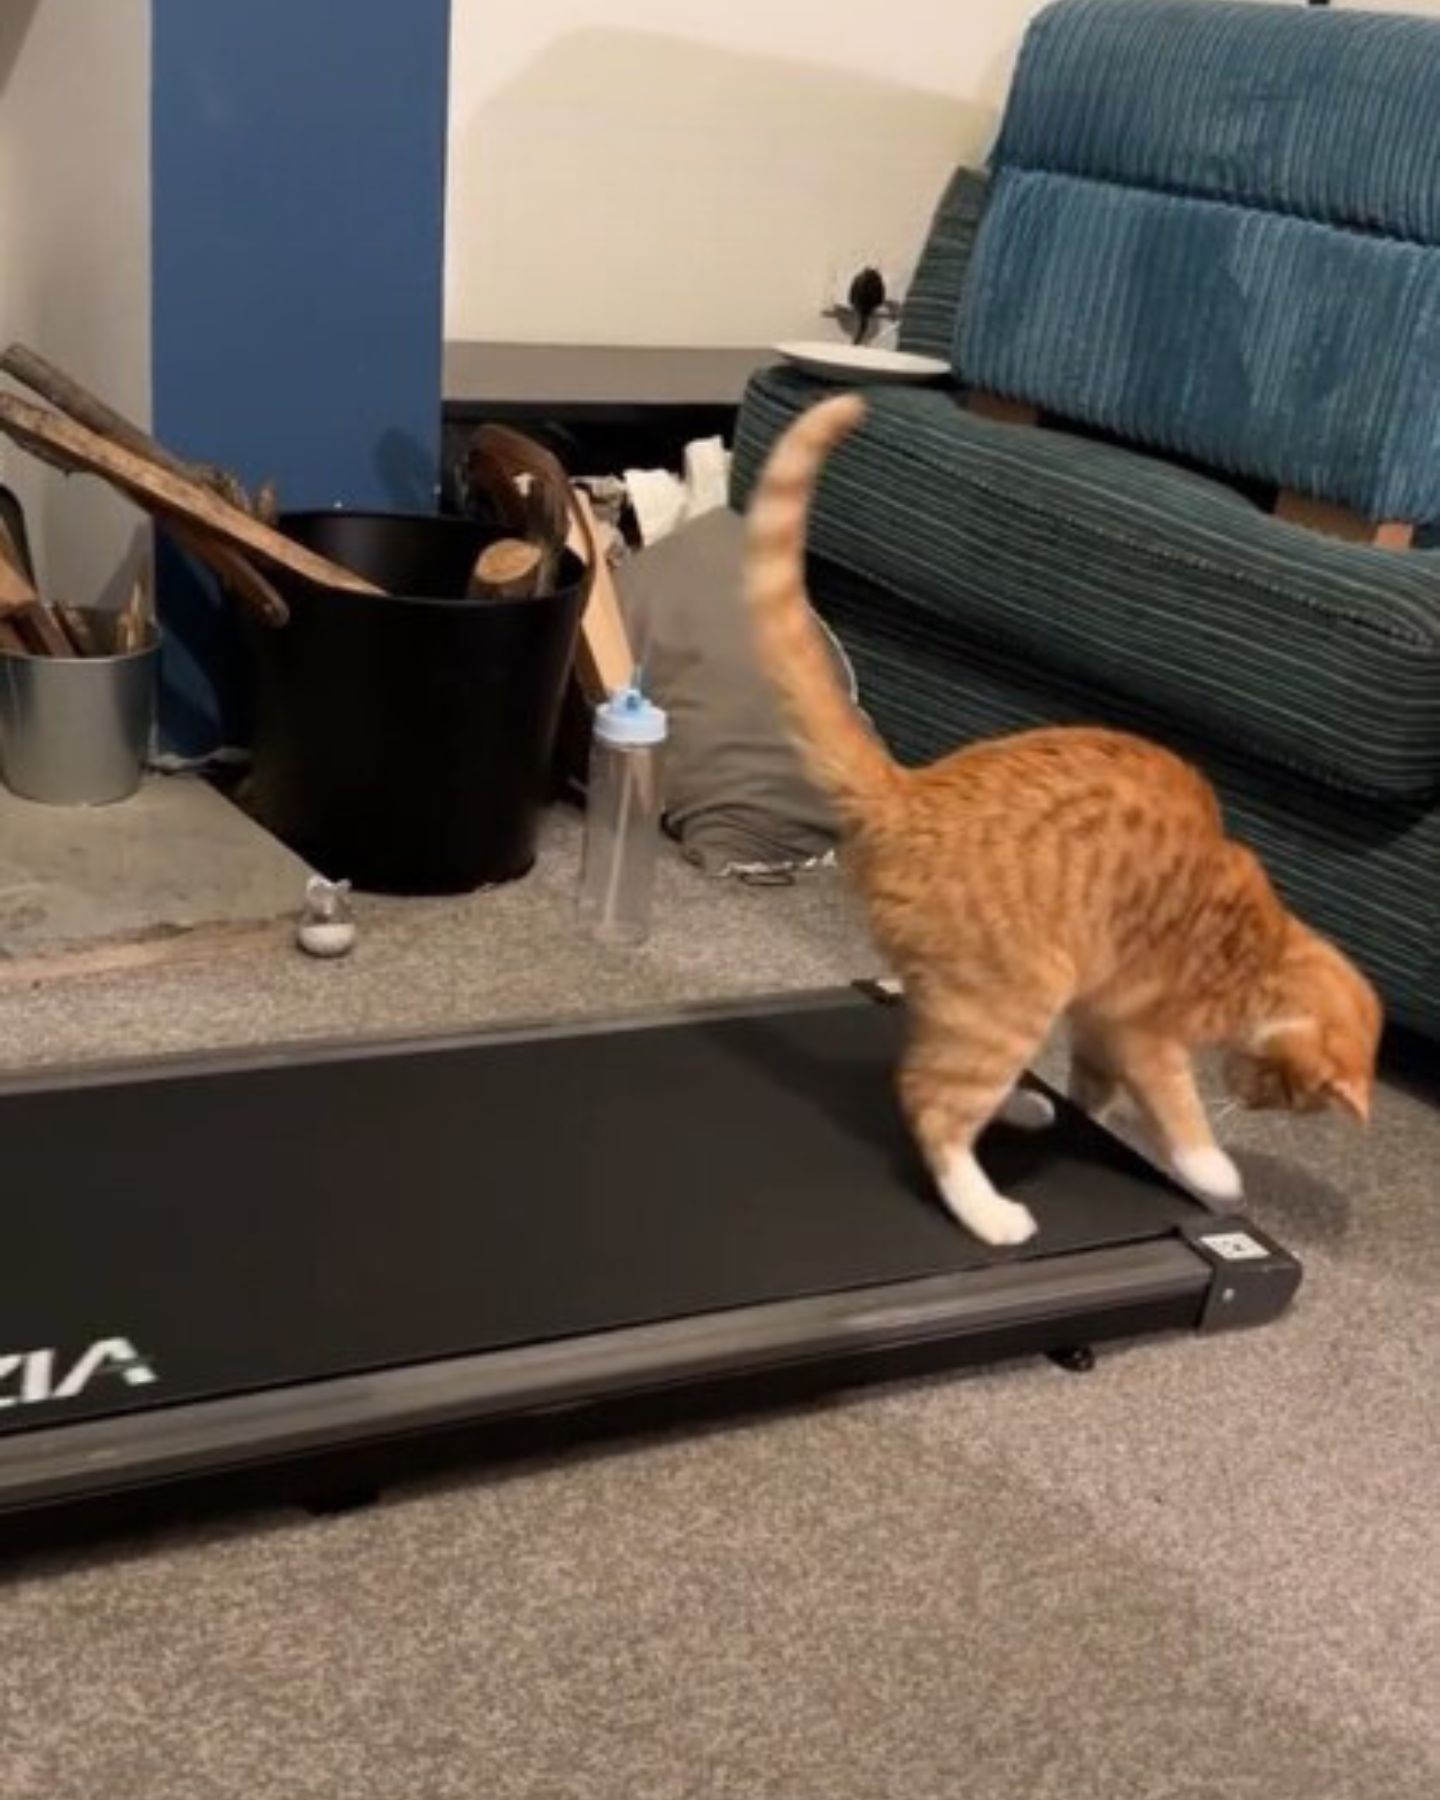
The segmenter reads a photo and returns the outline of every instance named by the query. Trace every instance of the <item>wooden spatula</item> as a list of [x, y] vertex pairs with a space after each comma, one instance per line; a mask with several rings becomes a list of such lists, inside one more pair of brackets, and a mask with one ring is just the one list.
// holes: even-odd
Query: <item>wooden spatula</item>
[[576, 668], [582, 691], [592, 705], [599, 704], [632, 681], [636, 664], [621, 604], [600, 539], [589, 495], [582, 488], [573, 489], [575, 516], [568, 547], [590, 561], [591, 581], [580, 630]]
[[224, 500], [273, 524], [275, 513], [260, 510], [264, 491], [253, 502], [238, 479], [228, 471], [213, 465], [196, 465], [185, 462], [59, 367], [26, 345], [14, 342], [0, 356], [0, 369], [82, 426], [157, 465], [218, 493]]
[[78, 471], [94, 473], [161, 520], [173, 519], [235, 552], [253, 556], [323, 586], [361, 594], [379, 594], [385, 590], [353, 572], [297, 544], [193, 480], [144, 457], [55, 412], [8, 394], [0, 394], [0, 430], [37, 456], [69, 472]]

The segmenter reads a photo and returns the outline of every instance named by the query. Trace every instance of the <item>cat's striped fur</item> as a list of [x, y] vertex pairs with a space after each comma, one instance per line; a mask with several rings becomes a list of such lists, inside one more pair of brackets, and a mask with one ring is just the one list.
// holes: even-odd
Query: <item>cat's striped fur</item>
[[1201, 775], [1165, 748], [1102, 729], [1046, 729], [977, 744], [924, 769], [903, 770], [889, 755], [838, 682], [806, 600], [804, 562], [807, 510], [826, 455], [864, 415], [862, 402], [847, 395], [804, 414], [777, 443], [749, 508], [746, 589], [762, 655], [812, 773], [834, 800], [877, 941], [905, 983], [912, 1032], [900, 1082], [906, 1110], [950, 1210], [990, 1244], [1021, 1243], [1036, 1229], [1027, 1209], [995, 1192], [973, 1152], [979, 1133], [995, 1115], [1037, 1125], [1047, 1122], [1044, 1097], [1015, 1088], [1020, 1074], [1062, 1015], [1072, 1023], [1074, 1095], [1097, 1112], [1128, 1090], [1178, 1175], [1211, 1199], [1239, 1198], [1240, 1175], [1214, 1138], [1195, 1084], [1190, 1054], [1200, 1046], [1224, 1046], [1232, 1086], [1247, 1103], [1313, 1110], [1329, 1104], [1368, 1117], [1382, 1012], [1374, 990], [1349, 960], [1285, 909], [1255, 855], [1227, 837], [1215, 795]]

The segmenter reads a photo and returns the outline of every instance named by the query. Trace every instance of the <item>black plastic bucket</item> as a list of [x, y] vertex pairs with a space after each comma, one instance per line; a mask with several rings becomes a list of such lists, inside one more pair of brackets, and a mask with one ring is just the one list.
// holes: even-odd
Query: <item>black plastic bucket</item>
[[386, 588], [380, 597], [337, 591], [283, 576], [277, 582], [292, 612], [288, 626], [254, 631], [258, 674], [251, 805], [260, 821], [325, 875], [374, 891], [408, 894], [458, 893], [520, 877], [530, 868], [584, 597], [584, 568], [567, 556], [556, 595], [542, 599], [499, 601], [462, 598], [476, 555], [500, 533], [488, 524], [457, 518], [333, 511], [289, 515], [280, 522], [287, 535]]

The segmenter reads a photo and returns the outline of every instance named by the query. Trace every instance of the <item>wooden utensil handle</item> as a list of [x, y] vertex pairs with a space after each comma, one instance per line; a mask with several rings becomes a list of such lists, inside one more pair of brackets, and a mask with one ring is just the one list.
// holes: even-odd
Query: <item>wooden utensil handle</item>
[[37, 599], [11, 615], [22, 636], [36, 653], [59, 658], [75, 658], [76, 649], [56, 612], [43, 601]]
[[0, 520], [0, 615], [31, 604], [38, 598], [37, 591], [24, 570], [19, 551], [5, 523]]
[[55, 603], [54, 609], [77, 654], [82, 657], [94, 656], [99, 653], [99, 647], [89, 621], [80, 608], [62, 603]]
[[270, 627], [284, 626], [290, 618], [288, 605], [269, 581], [240, 553], [171, 516], [162, 520], [162, 526], [186, 552], [210, 569], [225, 588], [252, 611], [260, 622]]
[[478, 557], [470, 578], [469, 591], [474, 598], [527, 598], [535, 595], [543, 558], [539, 545], [521, 539], [503, 538], [487, 546]]

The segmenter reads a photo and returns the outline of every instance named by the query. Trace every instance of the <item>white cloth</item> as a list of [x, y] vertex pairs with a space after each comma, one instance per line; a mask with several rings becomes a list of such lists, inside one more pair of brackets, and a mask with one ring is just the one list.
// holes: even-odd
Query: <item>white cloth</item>
[[726, 505], [728, 497], [731, 459], [722, 439], [717, 437], [689, 442], [684, 451], [684, 481], [667, 470], [627, 470], [623, 478], [636, 517], [642, 542], [647, 547], [669, 535], [681, 525]]

